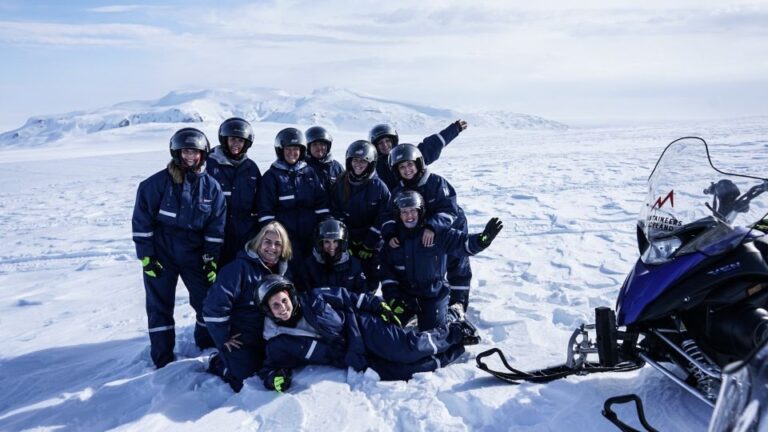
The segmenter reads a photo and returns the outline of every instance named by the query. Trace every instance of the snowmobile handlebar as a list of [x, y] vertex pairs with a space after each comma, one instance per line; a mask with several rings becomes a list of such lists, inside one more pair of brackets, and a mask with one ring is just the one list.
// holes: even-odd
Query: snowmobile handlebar
[[746, 213], [749, 209], [749, 203], [757, 197], [768, 190], [768, 180], [764, 180], [760, 183], [752, 187], [741, 196], [740, 191], [734, 182], [728, 179], [721, 179], [720, 181], [711, 183], [710, 186], [704, 189], [703, 193], [707, 195], [713, 195], [713, 203], [706, 206], [719, 218], [728, 221], [729, 223], [733, 221], [738, 213]]

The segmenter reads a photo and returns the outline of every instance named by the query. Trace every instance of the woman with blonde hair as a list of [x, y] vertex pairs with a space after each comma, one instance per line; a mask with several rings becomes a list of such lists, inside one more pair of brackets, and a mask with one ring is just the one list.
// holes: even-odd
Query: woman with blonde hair
[[243, 380], [254, 374], [263, 364], [265, 343], [263, 337], [264, 314], [259, 308], [257, 294], [258, 287], [263, 277], [270, 274], [285, 275], [292, 255], [291, 242], [283, 225], [276, 221], [271, 221], [263, 227], [255, 237], [249, 241], [235, 259], [221, 270], [214, 285], [210, 289], [203, 305], [203, 317], [209, 332], [218, 350], [210, 359], [208, 371], [221, 377], [238, 393], [243, 386]]

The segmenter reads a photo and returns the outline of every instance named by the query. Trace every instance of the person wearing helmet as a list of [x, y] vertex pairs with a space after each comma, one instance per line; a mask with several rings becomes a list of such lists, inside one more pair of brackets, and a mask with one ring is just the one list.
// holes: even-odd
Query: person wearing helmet
[[[380, 124], [373, 127], [369, 133], [369, 140], [377, 149], [379, 156], [376, 170], [378, 175], [391, 191], [396, 187], [399, 181], [396, 175], [391, 169], [387, 159], [390, 153], [399, 143], [399, 135], [393, 126], [388, 124]], [[465, 120], [457, 120], [445, 129], [436, 134], [431, 135], [423, 139], [418, 146], [419, 150], [424, 154], [425, 160], [425, 166], [435, 162], [439, 157], [443, 148], [456, 138], [462, 132], [469, 126]]]
[[[469, 235], [462, 231], [451, 228], [435, 232], [430, 245], [425, 245], [422, 240], [424, 233], [428, 228], [425, 222], [430, 220], [429, 210], [424, 198], [417, 192], [410, 190], [404, 190], [396, 194], [393, 199], [394, 208], [393, 213], [397, 220], [393, 238], [398, 240], [396, 246], [387, 243], [382, 251], [381, 264], [382, 291], [391, 308], [403, 324], [415, 315], [418, 319], [418, 329], [427, 330], [445, 323], [449, 304], [450, 290], [445, 280], [449, 255], [460, 256], [475, 255], [488, 247], [504, 226], [498, 218], [490, 219], [482, 233]], [[457, 313], [463, 314], [463, 309]]]
[[309, 365], [327, 365], [342, 368], [351, 367], [358, 371], [370, 368], [377, 372], [382, 380], [408, 380], [416, 373], [432, 371], [454, 362], [464, 351], [464, 346], [479, 343], [480, 339], [474, 326], [461, 317], [450, 323], [426, 332], [418, 332], [400, 327], [387, 305], [381, 298], [371, 294], [357, 294], [342, 288], [317, 289], [310, 292], [298, 292], [287, 278], [274, 275], [263, 278], [258, 291], [259, 304], [266, 316], [264, 323], [264, 336], [266, 340], [266, 357], [259, 375], [267, 389], [283, 392], [290, 388], [294, 368]]
[[177, 131], [170, 140], [170, 152], [172, 159], [167, 168], [153, 175], [139, 184], [132, 219], [133, 238], [137, 254], [142, 263], [152, 360], [159, 369], [174, 360], [175, 332], [173, 313], [175, 301], [175, 289], [180, 275], [189, 292], [190, 303], [195, 311], [197, 320], [194, 331], [194, 339], [200, 350], [214, 346], [202, 318], [202, 304], [210, 285], [216, 278], [217, 262], [224, 239], [224, 228], [226, 220], [226, 202], [219, 183], [204, 170], [210, 146], [204, 133], [194, 128], [184, 128]]
[[219, 127], [218, 136], [220, 145], [215, 147], [209, 157], [207, 170], [221, 185], [227, 204], [227, 222], [225, 228], [225, 239], [219, 263], [222, 266], [233, 260], [248, 239], [252, 238], [256, 232], [257, 220], [255, 210], [256, 195], [261, 177], [261, 172], [256, 163], [247, 156], [247, 152], [253, 143], [254, 137], [252, 127], [245, 119], [233, 117], [224, 121]]
[[312, 126], [306, 130], [305, 137], [307, 142], [308, 150], [306, 160], [307, 164], [314, 169], [316, 173], [322, 182], [326, 191], [330, 191], [332, 186], [337, 180], [343, 169], [342, 165], [332, 157], [331, 150], [333, 138], [329, 132], [324, 128], [320, 126]]
[[[429, 246], [436, 232], [452, 228], [468, 234], [467, 221], [464, 211], [458, 204], [455, 190], [451, 184], [441, 176], [433, 173], [425, 165], [423, 157], [417, 147], [410, 144], [401, 144], [390, 153], [389, 164], [401, 183], [392, 191], [393, 195], [407, 189], [417, 191], [425, 200], [429, 217], [424, 223], [426, 227], [422, 238], [424, 246]], [[469, 257], [464, 255], [456, 256], [452, 255], [448, 257], [447, 272], [447, 280], [450, 287], [450, 304], [460, 304], [466, 312], [468, 306], [472, 272]], [[397, 217], [392, 206], [386, 214], [390, 217], [382, 222], [382, 234], [392, 247], [398, 247], [398, 240], [394, 234]]]
[[342, 222], [333, 218], [329, 218], [320, 222], [316, 230], [314, 248], [311, 256], [307, 257], [304, 264], [304, 271], [299, 286], [306, 291], [317, 288], [326, 287], [343, 287], [353, 292], [359, 293], [373, 291], [378, 288], [377, 284], [369, 284], [358, 259], [350, 254], [348, 247], [349, 241], [349, 235], [346, 225]]
[[285, 228], [278, 222], [272, 221], [263, 227], [256, 236], [249, 240], [231, 264], [223, 268], [215, 283], [209, 291], [203, 305], [203, 316], [209, 332], [219, 352], [210, 357], [208, 372], [220, 376], [238, 393], [243, 386], [243, 380], [251, 376], [261, 368], [264, 356], [264, 344], [263, 333], [264, 315], [256, 300], [259, 283], [267, 275], [274, 274], [285, 275], [287, 270], [287, 263], [292, 255], [292, 247]]
[[304, 134], [296, 128], [287, 128], [280, 131], [275, 138], [275, 150], [277, 159], [264, 174], [262, 178], [257, 199], [258, 221], [263, 224], [273, 220], [281, 222], [289, 233], [293, 246], [294, 257], [289, 264], [294, 273], [300, 273], [305, 258], [312, 252], [314, 229], [320, 219], [329, 216], [328, 195], [315, 171], [306, 164], [305, 157], [307, 148]]
[[349, 249], [352, 255], [357, 256], [362, 262], [364, 272], [370, 284], [374, 286], [378, 285], [378, 254], [383, 244], [380, 228], [381, 223], [380, 216], [387, 208], [390, 197], [389, 189], [375, 173], [377, 154], [373, 144], [364, 140], [359, 140], [350, 144], [346, 152], [346, 169], [332, 189], [330, 196], [331, 213], [338, 219], [344, 222], [349, 229], [350, 245]]

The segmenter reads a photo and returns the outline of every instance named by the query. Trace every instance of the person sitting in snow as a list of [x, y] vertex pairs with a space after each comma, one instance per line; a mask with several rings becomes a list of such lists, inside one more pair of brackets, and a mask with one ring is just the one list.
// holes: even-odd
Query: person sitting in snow
[[[399, 143], [399, 135], [393, 126], [388, 124], [380, 124], [373, 127], [369, 133], [369, 140], [376, 148], [379, 154], [376, 170], [379, 177], [387, 186], [391, 192], [397, 185], [399, 180], [388, 164], [387, 160], [390, 153]], [[445, 129], [436, 134], [425, 137], [418, 147], [425, 156], [425, 164], [429, 165], [438, 159], [443, 149], [447, 145], [469, 126], [465, 120], [457, 120]]]
[[139, 184], [132, 220], [133, 239], [138, 257], [142, 262], [152, 360], [158, 369], [174, 360], [175, 330], [173, 316], [176, 286], [180, 275], [189, 292], [190, 302], [196, 314], [194, 337], [196, 345], [202, 350], [214, 345], [202, 319], [202, 304], [210, 285], [216, 278], [217, 262], [224, 239], [226, 216], [226, 202], [219, 183], [205, 171], [206, 159], [210, 150], [210, 144], [204, 133], [194, 128], [182, 128], [170, 138], [170, 152], [172, 159], [167, 168], [153, 175]]
[[[410, 144], [401, 144], [389, 154], [389, 164], [400, 182], [392, 192], [393, 196], [404, 190], [413, 190], [419, 193], [424, 199], [428, 216], [424, 222], [425, 228], [422, 235], [422, 245], [428, 248], [437, 232], [452, 228], [468, 234], [467, 220], [464, 211], [458, 204], [455, 190], [451, 184], [441, 176], [433, 173], [426, 167], [424, 158], [418, 148]], [[447, 264], [447, 282], [450, 289], [449, 305], [460, 305], [465, 312], [468, 307], [472, 273], [469, 258], [466, 254], [449, 254]], [[399, 241], [395, 234], [398, 216], [391, 205], [384, 215], [389, 217], [382, 223], [381, 232], [387, 243], [393, 248], [398, 247]]]
[[286, 273], [288, 260], [292, 257], [292, 247], [286, 231], [279, 222], [273, 221], [262, 228], [256, 236], [247, 243], [236, 259], [221, 270], [216, 282], [209, 291], [203, 305], [203, 317], [218, 352], [210, 358], [208, 371], [223, 378], [238, 393], [243, 386], [243, 380], [253, 375], [261, 367], [264, 356], [264, 340], [262, 335], [264, 320], [264, 315], [258, 304], [257, 292], [260, 281], [267, 275], [274, 274], [282, 275]]
[[305, 136], [307, 143], [308, 150], [306, 160], [307, 164], [314, 170], [320, 179], [326, 191], [329, 192], [343, 170], [342, 165], [332, 157], [331, 150], [333, 138], [329, 132], [324, 127], [318, 126], [309, 127], [305, 132]]
[[291, 388], [293, 369], [307, 365], [325, 365], [343, 368], [350, 367], [358, 371], [370, 368], [377, 372], [382, 380], [408, 380], [416, 373], [431, 371], [454, 362], [464, 351], [464, 346], [480, 343], [475, 327], [462, 318], [427, 332], [418, 332], [400, 327], [395, 316], [381, 298], [370, 294], [356, 294], [339, 287], [315, 290], [309, 293], [297, 292], [289, 279], [271, 274], [263, 279], [259, 288], [259, 303], [266, 315], [264, 323], [264, 337], [266, 341], [266, 358], [259, 374], [266, 388], [282, 392]]
[[328, 287], [343, 287], [355, 293], [360, 293], [374, 291], [378, 288], [377, 284], [370, 284], [367, 279], [357, 258], [351, 255], [348, 248], [349, 238], [347, 227], [344, 223], [331, 217], [320, 222], [316, 231], [314, 248], [311, 256], [306, 257], [303, 274], [300, 280], [299, 287], [306, 291], [317, 288]]
[[291, 238], [293, 249], [293, 258], [289, 264], [294, 273], [300, 273], [305, 259], [312, 251], [314, 229], [321, 218], [329, 216], [328, 195], [315, 171], [307, 165], [304, 159], [306, 154], [306, 143], [304, 135], [299, 129], [287, 128], [280, 131], [275, 138], [275, 150], [277, 159], [264, 174], [258, 191], [257, 206], [260, 224], [266, 223], [275, 219], [285, 227]]
[[225, 228], [225, 239], [218, 265], [223, 266], [234, 259], [238, 252], [242, 250], [245, 243], [256, 234], [257, 222], [255, 210], [256, 195], [261, 177], [261, 173], [256, 163], [247, 157], [247, 152], [253, 143], [254, 136], [251, 124], [242, 118], [234, 117], [226, 120], [220, 125], [218, 133], [219, 146], [215, 147], [209, 157], [207, 170], [220, 184], [227, 202], [227, 220]]
[[357, 140], [350, 144], [346, 152], [346, 169], [331, 190], [330, 198], [331, 212], [334, 217], [345, 223], [349, 229], [350, 253], [361, 260], [366, 277], [370, 285], [378, 287], [379, 252], [383, 244], [380, 228], [380, 214], [385, 211], [391, 197], [388, 188], [375, 173], [377, 154], [375, 147], [369, 142], [364, 140]]
[[[410, 190], [400, 191], [393, 199], [394, 214], [397, 219], [392, 239], [397, 241], [397, 245], [386, 244], [382, 251], [381, 280], [383, 295], [402, 323], [406, 323], [413, 315], [417, 316], [419, 330], [427, 330], [445, 324], [448, 311], [449, 291], [445, 278], [448, 255], [461, 256], [475, 255], [489, 246], [504, 226], [498, 218], [491, 218], [482, 233], [469, 235], [456, 229], [451, 229], [434, 231], [429, 243], [425, 244], [423, 240], [425, 232], [430, 228], [426, 223], [430, 216], [422, 196], [417, 192]], [[463, 308], [456, 313], [463, 314]]]

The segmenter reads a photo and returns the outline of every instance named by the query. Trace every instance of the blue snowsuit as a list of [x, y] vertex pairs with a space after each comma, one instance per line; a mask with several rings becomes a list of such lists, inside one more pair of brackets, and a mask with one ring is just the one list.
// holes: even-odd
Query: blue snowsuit
[[246, 156], [239, 160], [234, 160], [227, 157], [220, 146], [216, 146], [209, 156], [207, 163], [207, 172], [219, 182], [227, 203], [227, 220], [225, 228], [225, 240], [218, 264], [220, 268], [234, 259], [245, 243], [257, 233], [256, 196], [261, 177], [261, 173], [256, 163]]
[[426, 330], [445, 324], [449, 297], [449, 287], [445, 279], [448, 255], [463, 256], [475, 255], [485, 248], [479, 243], [479, 234], [470, 235], [458, 230], [436, 231], [433, 246], [425, 247], [422, 243], [423, 226], [409, 229], [398, 223], [396, 234], [401, 246], [393, 248], [386, 243], [382, 252], [381, 276], [383, 297], [389, 302], [394, 299], [404, 300], [408, 307], [406, 314], [400, 320], [406, 323], [414, 314], [418, 317], [419, 330]]
[[329, 267], [325, 262], [325, 258], [314, 249], [311, 255], [305, 259], [304, 271], [298, 285], [305, 291], [309, 291], [313, 289], [327, 287], [342, 287], [352, 292], [359, 293], [364, 293], [376, 290], [377, 285], [370, 285], [363, 271], [359, 260], [346, 252], [341, 255], [340, 259]]
[[264, 336], [267, 342], [264, 367], [258, 374], [265, 380], [271, 370], [291, 369], [307, 365], [327, 365], [342, 368], [351, 367], [359, 371], [369, 367], [375, 370], [383, 380], [408, 380], [416, 373], [433, 371], [454, 361], [464, 352], [460, 332], [443, 326], [427, 332], [417, 332], [384, 322], [377, 313], [381, 298], [369, 294], [361, 295], [350, 293], [342, 288], [330, 288], [297, 295], [301, 318], [294, 327], [283, 326], [266, 317], [264, 328]]
[[349, 240], [352, 248], [360, 248], [364, 246], [369, 250], [376, 251], [371, 258], [362, 261], [363, 269], [367, 278], [372, 286], [378, 286], [379, 251], [383, 245], [380, 228], [381, 222], [381, 216], [388, 208], [390, 197], [389, 191], [385, 184], [374, 174], [372, 178], [359, 182], [352, 182], [346, 174], [342, 174], [341, 178], [333, 187], [330, 200], [331, 212], [335, 218], [345, 223], [349, 231]]
[[213, 345], [202, 318], [202, 304], [208, 289], [208, 283], [202, 269], [202, 254], [209, 254], [217, 258], [223, 243], [226, 208], [225, 198], [217, 181], [203, 170], [201, 173], [186, 173], [181, 184], [174, 182], [170, 170], [180, 170], [171, 163], [168, 168], [153, 175], [139, 184], [132, 220], [133, 237], [138, 258], [155, 257], [164, 268], [157, 278], [143, 274], [146, 293], [146, 305], [152, 360], [159, 368], [174, 359], [175, 333], [173, 313], [175, 302], [175, 289], [180, 275], [189, 292], [190, 303], [196, 313], [195, 340], [199, 347], [204, 348]]
[[[457, 198], [455, 190], [451, 184], [441, 176], [431, 173], [427, 167], [422, 176], [415, 185], [406, 186], [401, 182], [393, 191], [392, 195], [395, 196], [400, 191], [408, 189], [413, 190], [421, 194], [425, 201], [427, 216], [426, 225], [436, 231], [452, 228], [468, 234], [467, 220], [463, 210], [457, 203]], [[468, 305], [469, 293], [472, 276], [472, 272], [469, 257], [462, 254], [458, 255], [450, 254], [448, 258], [447, 269], [447, 281], [450, 287], [450, 295], [449, 304], [461, 303], [466, 311]], [[391, 238], [396, 225], [394, 207], [391, 203], [390, 210], [385, 213], [391, 217], [382, 224], [382, 234], [386, 240]]]
[[[455, 123], [451, 123], [448, 127], [436, 134], [431, 135], [427, 137], [417, 146], [423, 156], [425, 165], [428, 165], [434, 162], [439, 158], [443, 148], [458, 136], [461, 131], [459, 126]], [[380, 154], [377, 160], [376, 171], [378, 176], [387, 186], [391, 192], [398, 184], [400, 180], [392, 171], [388, 163], [388, 156]]]
[[259, 217], [259, 223], [263, 225], [275, 219], [285, 227], [288, 233], [292, 244], [294, 256], [289, 264], [293, 274], [300, 272], [305, 257], [309, 255], [313, 244], [314, 230], [321, 218], [329, 215], [328, 196], [320, 180], [314, 170], [307, 166], [306, 162], [300, 161], [291, 166], [280, 160], [276, 160], [262, 177], [257, 200], [257, 206]]
[[330, 152], [322, 159], [319, 160], [311, 156], [308, 151], [308, 153], [305, 159], [306, 163], [314, 170], [321, 181], [326, 192], [330, 191], [332, 186], [334, 185], [344, 169], [342, 165], [337, 161], [333, 159]]
[[[244, 248], [238, 255], [236, 259], [222, 269], [204, 301], [203, 308], [203, 317], [221, 358], [221, 370], [210, 370], [226, 380], [235, 380], [241, 382], [258, 371], [263, 362], [265, 342], [262, 335], [265, 315], [259, 306], [258, 289], [262, 276], [274, 273], [270, 269], [253, 250]], [[232, 336], [240, 334], [241, 347], [230, 351], [224, 345]], [[287, 263], [279, 261], [276, 273], [284, 275], [287, 269]]]

